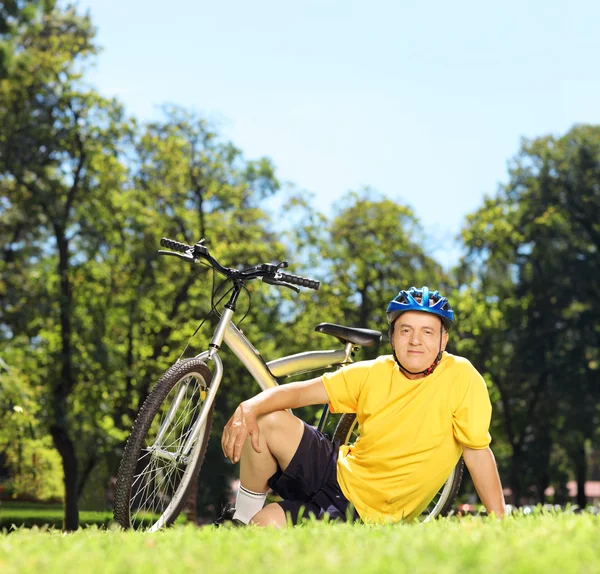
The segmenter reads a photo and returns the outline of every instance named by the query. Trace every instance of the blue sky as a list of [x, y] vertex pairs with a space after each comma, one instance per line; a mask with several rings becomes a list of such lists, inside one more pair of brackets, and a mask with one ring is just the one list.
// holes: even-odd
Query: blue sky
[[117, 96], [132, 114], [144, 120], [158, 116], [158, 105], [168, 102], [195, 109], [217, 122], [221, 133], [242, 149], [248, 159], [266, 155], [274, 160], [279, 178], [315, 195], [315, 204], [330, 213], [332, 203], [347, 191], [369, 186], [389, 197], [411, 205], [432, 239], [438, 261], [450, 263], [458, 254], [452, 243], [466, 214], [474, 210], [507, 179], [507, 160], [518, 151], [521, 138], [564, 133], [576, 122], [600, 123], [600, 2], [570, 0], [428, 2], [329, 0], [272, 1], [136, 0], [80, 0], [79, 7], [89, 10], [98, 29], [98, 42], [104, 48], [88, 78], [105, 96]]

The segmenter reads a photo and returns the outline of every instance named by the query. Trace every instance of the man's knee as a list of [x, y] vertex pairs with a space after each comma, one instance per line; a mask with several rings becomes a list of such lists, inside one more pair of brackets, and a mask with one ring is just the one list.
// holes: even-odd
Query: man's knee
[[288, 412], [289, 411], [281, 410], [265, 414], [260, 416], [257, 420], [261, 433], [266, 433], [267, 435], [275, 433], [285, 433], [286, 431], [297, 427], [299, 420]]
[[287, 411], [276, 411], [259, 417], [258, 422], [260, 430], [260, 442], [266, 444], [269, 451], [277, 460], [280, 467], [285, 470], [291, 459], [299, 446], [304, 430], [304, 423], [298, 418]]

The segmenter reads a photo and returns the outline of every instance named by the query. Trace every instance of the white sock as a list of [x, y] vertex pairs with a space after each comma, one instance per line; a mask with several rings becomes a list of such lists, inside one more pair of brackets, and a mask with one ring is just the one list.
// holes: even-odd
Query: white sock
[[263, 508], [267, 493], [256, 493], [246, 489], [240, 485], [236, 498], [235, 511], [233, 518], [239, 520], [247, 525], [253, 517]]

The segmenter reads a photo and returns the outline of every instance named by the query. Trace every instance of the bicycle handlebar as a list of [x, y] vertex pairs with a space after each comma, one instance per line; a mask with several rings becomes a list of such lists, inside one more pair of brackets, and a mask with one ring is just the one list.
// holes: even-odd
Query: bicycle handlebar
[[287, 287], [297, 291], [293, 285], [297, 285], [303, 287], [318, 290], [320, 286], [319, 281], [295, 275], [280, 272], [279, 268], [288, 266], [286, 262], [278, 265], [270, 264], [263, 264], [244, 270], [237, 270], [224, 267], [210, 255], [208, 249], [203, 244], [204, 239], [192, 246], [167, 238], [163, 238], [159, 241], [161, 245], [174, 251], [185, 254], [181, 256], [175, 253], [164, 252], [158, 251], [162, 254], [169, 254], [178, 256], [189, 261], [193, 261], [197, 258], [202, 258], [206, 260], [219, 272], [231, 279], [243, 280], [261, 277], [270, 284]]
[[160, 244], [164, 247], [183, 253], [194, 248], [187, 245], [171, 239], [165, 238], [160, 239]]
[[285, 282], [316, 290], [318, 290], [320, 285], [320, 281], [313, 280], [299, 276], [285, 273], [278, 272], [276, 279], [281, 280]]

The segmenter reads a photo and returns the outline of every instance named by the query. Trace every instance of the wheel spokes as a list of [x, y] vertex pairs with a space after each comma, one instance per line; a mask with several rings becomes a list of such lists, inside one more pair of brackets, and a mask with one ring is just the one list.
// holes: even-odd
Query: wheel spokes
[[194, 425], [198, 418], [206, 396], [206, 385], [202, 376], [192, 373], [184, 377], [174, 385], [152, 422], [146, 437], [145, 445], [140, 453], [132, 483], [130, 501], [130, 521], [133, 528], [143, 528], [149, 521], [151, 525], [157, 522], [176, 494], [189, 461], [189, 453], [184, 453], [183, 449], [194, 430]]
[[[170, 499], [175, 490], [176, 484], [172, 478], [176, 473], [183, 474], [180, 470], [174, 466], [166, 472], [164, 467], [157, 467], [145, 475], [146, 480], [143, 488], [139, 491], [140, 495], [134, 498], [140, 499], [137, 504], [137, 510], [134, 516], [132, 516], [132, 523], [134, 523], [140, 512], [151, 515], [158, 514], [162, 514]], [[139, 521], [143, 524], [143, 516]]]

